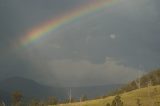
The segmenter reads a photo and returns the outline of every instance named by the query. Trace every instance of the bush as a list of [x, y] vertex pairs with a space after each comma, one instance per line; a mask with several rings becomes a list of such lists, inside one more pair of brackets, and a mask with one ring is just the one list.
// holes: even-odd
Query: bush
[[118, 95], [117, 95], [112, 102], [112, 105], [110, 106], [123, 106], [123, 102], [121, 101], [121, 97]]
[[11, 96], [12, 96], [12, 105], [15, 106], [21, 106], [22, 103], [21, 102], [23, 96], [21, 92], [17, 91], [13, 92]]
[[137, 106], [141, 106], [142, 105], [140, 99], [137, 99]]
[[108, 104], [107, 102], [106, 106], [110, 106], [109, 102]]

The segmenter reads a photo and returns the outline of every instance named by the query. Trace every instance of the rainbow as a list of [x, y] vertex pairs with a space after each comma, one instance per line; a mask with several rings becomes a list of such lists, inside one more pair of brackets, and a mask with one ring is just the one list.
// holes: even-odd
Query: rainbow
[[89, 3], [83, 6], [75, 8], [74, 10], [57, 17], [45, 22], [35, 27], [34, 27], [25, 33], [19, 41], [22, 46], [26, 46], [36, 41], [44, 36], [46, 36], [48, 32], [57, 30], [58, 29], [62, 26], [75, 20], [90, 13], [94, 13], [94, 12], [96, 13], [101, 10], [105, 7], [107, 6], [107, 7], [112, 5], [119, 0], [93, 0], [92, 3]]

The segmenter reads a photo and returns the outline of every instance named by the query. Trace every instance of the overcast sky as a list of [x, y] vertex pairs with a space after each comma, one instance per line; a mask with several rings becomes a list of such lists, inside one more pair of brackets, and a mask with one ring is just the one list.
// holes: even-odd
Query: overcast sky
[[160, 59], [160, 19], [160, 0], [116, 0], [118, 1], [100, 11], [82, 17], [73, 22], [71, 22], [63, 26], [56, 31], [52, 31], [48, 33], [41, 39], [24, 48], [19, 45], [19, 49], [15, 48], [14, 44], [16, 44], [19, 39], [24, 36], [24, 32], [25, 32], [40, 24], [61, 14], [63, 14], [74, 9], [78, 6], [82, 6], [93, 0], [0, 0], [0, 80], [10, 77], [19, 76], [32, 79], [44, 84], [48, 84], [54, 86], [78, 86], [97, 85], [121, 83], [125, 83], [136, 78], [138, 74], [138, 71], [146, 72], [159, 67]]

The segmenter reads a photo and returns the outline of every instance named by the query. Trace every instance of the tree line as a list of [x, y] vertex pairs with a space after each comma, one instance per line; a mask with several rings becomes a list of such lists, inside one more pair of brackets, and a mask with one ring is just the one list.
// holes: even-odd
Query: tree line
[[[5, 103], [8, 104], [11, 106], [46, 106], [51, 105], [64, 104], [77, 102], [81, 101], [85, 101], [87, 100], [87, 96], [86, 95], [82, 95], [80, 98], [80, 100], [74, 99], [73, 96], [70, 100], [69, 98], [65, 100], [61, 101], [63, 100], [59, 101], [56, 97], [52, 96], [49, 97], [45, 100], [41, 100], [34, 98], [30, 100], [27, 100], [26, 102], [24, 95], [23, 96], [22, 92], [18, 91], [13, 91], [15, 92], [11, 93], [11, 103]], [[0, 100], [0, 106], [6, 106], [4, 102]]]

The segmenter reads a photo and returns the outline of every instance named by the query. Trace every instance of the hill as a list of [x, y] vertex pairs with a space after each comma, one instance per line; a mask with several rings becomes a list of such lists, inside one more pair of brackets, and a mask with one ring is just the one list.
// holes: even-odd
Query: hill
[[20, 77], [13, 77], [4, 80], [0, 82], [0, 100], [6, 100], [6, 102], [10, 102], [11, 100], [11, 95], [14, 91], [18, 91], [22, 92], [24, 99], [29, 100], [33, 99], [34, 98], [42, 100], [47, 99], [49, 98], [47, 97], [53, 96], [57, 98], [59, 99], [57, 100], [66, 100], [67, 97], [68, 99], [68, 93], [71, 88], [72, 92], [72, 97], [78, 100], [82, 95], [86, 95], [88, 99], [94, 98], [98, 96], [104, 95], [105, 94], [110, 91], [120, 87], [122, 85], [118, 84], [106, 85], [100, 86], [96, 86], [72, 87], [54, 87], [48, 86], [41, 84], [38, 83], [33, 80], [28, 79]]
[[149, 85], [154, 85], [152, 86], [156, 85], [160, 85], [160, 69], [155, 69], [157, 70], [154, 70], [142, 76], [141, 78], [134, 80], [128, 84], [117, 90], [109, 94], [112, 95], [119, 94], [125, 92], [131, 91], [140, 88], [138, 87], [142, 88], [147, 87]]
[[[124, 93], [119, 96], [121, 96], [121, 100], [123, 101], [124, 106], [138, 106], [137, 103], [138, 99], [139, 101], [139, 103], [143, 105], [140, 106], [159, 106], [160, 102], [160, 85], [156, 85], [158, 86], [151, 86], [139, 89], [134, 90], [129, 92]], [[91, 100], [84, 102], [73, 103], [67, 104], [62, 104], [56, 106], [106, 106], [107, 103], [110, 103], [111, 104], [115, 96], [110, 96], [108, 97], [103, 99]]]
[[[160, 104], [160, 69], [159, 69], [151, 71], [147, 74], [143, 75], [141, 78], [137, 79], [122, 87], [115, 91], [110, 93], [107, 97], [103, 99], [91, 100], [85, 102], [77, 103], [63, 104], [57, 106], [106, 106], [107, 103], [109, 103], [111, 104], [115, 96], [116, 95], [120, 95], [122, 100], [124, 104], [124, 106], [159, 106]], [[140, 105], [136, 104], [139, 102]]]
[[0, 88], [1, 100], [7, 100], [5, 101], [10, 102], [11, 100], [11, 95], [14, 91], [18, 91], [21, 92], [24, 98], [24, 99], [29, 100], [34, 98], [39, 99], [45, 99], [49, 97], [49, 96], [53, 96], [53, 95], [57, 97], [58, 98], [59, 98], [63, 97], [64, 91], [62, 88], [56, 88], [43, 85], [40, 84], [32, 80], [27, 79], [20, 77], [11, 77], [13, 78], [9, 78], [0, 82]]

